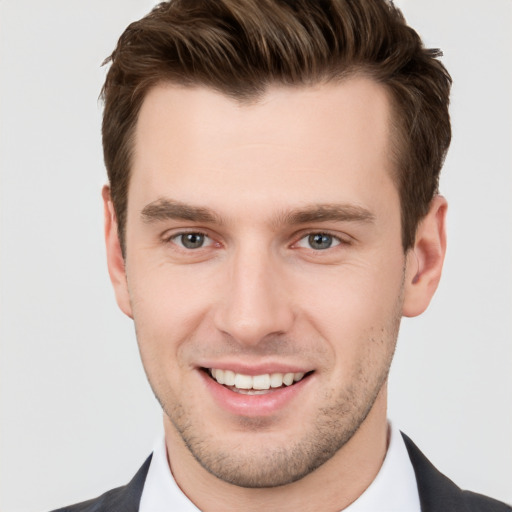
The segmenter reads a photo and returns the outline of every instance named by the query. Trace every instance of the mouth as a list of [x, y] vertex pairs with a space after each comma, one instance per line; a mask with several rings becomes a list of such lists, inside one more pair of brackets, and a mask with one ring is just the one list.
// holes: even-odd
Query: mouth
[[249, 375], [235, 372], [231, 370], [212, 368], [201, 368], [208, 376], [219, 384], [233, 392], [246, 395], [261, 395], [271, 393], [281, 389], [293, 386], [311, 375], [313, 371], [306, 372], [268, 373], [257, 375]]

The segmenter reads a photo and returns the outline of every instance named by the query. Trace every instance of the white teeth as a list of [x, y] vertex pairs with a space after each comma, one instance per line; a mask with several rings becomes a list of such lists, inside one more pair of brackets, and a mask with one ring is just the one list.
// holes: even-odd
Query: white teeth
[[299, 381], [306, 375], [302, 372], [292, 373], [280, 373], [264, 374], [252, 376], [236, 373], [230, 370], [215, 369], [210, 369], [210, 373], [215, 380], [220, 384], [228, 386], [232, 386], [238, 389], [245, 390], [256, 390], [260, 391], [272, 388], [278, 388], [284, 385], [289, 386]]
[[258, 375], [253, 377], [253, 383], [252, 388], [256, 390], [268, 390], [270, 387], [270, 375], [268, 374], [264, 374], [262, 375]]
[[283, 374], [281, 373], [274, 373], [270, 375], [270, 386], [273, 388], [277, 388], [282, 386], [283, 384]]
[[224, 384], [224, 371], [220, 369], [214, 370], [215, 372], [214, 377], [217, 381], [218, 383], [223, 384]]
[[283, 383], [288, 386], [289, 386], [293, 383], [294, 379], [294, 374], [292, 373], [286, 373], [283, 378]]
[[225, 370], [224, 373], [224, 384], [230, 386], [234, 386], [235, 384], [235, 378], [236, 374], [233, 371], [229, 370]]
[[240, 374], [236, 374], [235, 379], [235, 387], [241, 389], [249, 389], [253, 388], [253, 377], [246, 375]]

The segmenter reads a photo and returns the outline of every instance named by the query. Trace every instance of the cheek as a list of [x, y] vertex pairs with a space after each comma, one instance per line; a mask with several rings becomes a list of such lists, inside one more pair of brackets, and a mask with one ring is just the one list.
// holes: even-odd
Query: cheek
[[340, 267], [334, 267], [327, 272], [317, 273], [309, 279], [303, 275], [298, 276], [301, 282], [295, 293], [304, 298], [303, 303], [310, 311], [314, 311], [317, 316], [324, 317], [326, 322], [332, 321], [337, 324], [337, 319], [348, 318], [354, 319], [347, 324], [357, 323], [357, 319], [386, 317], [399, 296], [403, 278], [403, 274], [401, 270], [389, 268], [381, 272], [378, 267], [370, 264], [348, 265]]
[[133, 273], [128, 266], [128, 284], [140, 351], [145, 367], [159, 367], [183, 365], [187, 363], [180, 356], [180, 350], [200, 328], [208, 316], [209, 306], [211, 302], [212, 286], [204, 287], [205, 276], [200, 276], [189, 268], [181, 267], [173, 267], [164, 264], [146, 265], [132, 265]]
[[337, 361], [350, 361], [362, 356], [376, 358], [389, 348], [390, 343], [394, 343], [396, 335], [397, 323], [400, 316], [400, 308], [403, 273], [400, 264], [383, 272], [382, 267], [375, 265], [359, 264], [335, 268], [321, 275], [316, 275], [314, 281], [303, 280], [297, 288], [297, 295], [305, 298], [302, 303], [303, 312], [307, 319], [330, 345]]
[[197, 315], [201, 314], [211, 298], [212, 290], [215, 286], [213, 275], [206, 275], [199, 265], [174, 265], [164, 262], [150, 262], [133, 264], [133, 273], [128, 266], [128, 285], [133, 307], [139, 311], [139, 320], [145, 323], [151, 319], [154, 326], [170, 327], [178, 329], [182, 326], [186, 327]]

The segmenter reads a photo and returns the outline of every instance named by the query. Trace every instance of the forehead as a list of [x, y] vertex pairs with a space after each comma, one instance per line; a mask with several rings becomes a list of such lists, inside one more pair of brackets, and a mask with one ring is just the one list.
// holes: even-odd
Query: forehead
[[[299, 202], [352, 201], [355, 188], [363, 193], [365, 186], [375, 194], [384, 181], [389, 186], [391, 161], [389, 156], [390, 104], [384, 87], [367, 78], [355, 77], [342, 82], [303, 87], [272, 87], [256, 102], [243, 104], [207, 88], [161, 84], [150, 90], [141, 108], [136, 128], [130, 193], [144, 202], [154, 201], [159, 196], [181, 194], [176, 199], [195, 203], [218, 197], [223, 204], [258, 200], [258, 194], [277, 203], [295, 200]], [[364, 200], [364, 192], [359, 199]]]

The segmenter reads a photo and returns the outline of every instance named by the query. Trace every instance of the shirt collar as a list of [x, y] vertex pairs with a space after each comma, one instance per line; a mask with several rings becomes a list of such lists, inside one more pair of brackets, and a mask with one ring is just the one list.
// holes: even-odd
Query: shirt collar
[[385, 459], [375, 479], [360, 497], [348, 507], [343, 512], [421, 512], [420, 503], [415, 473], [404, 442], [399, 430], [390, 423], [389, 428], [389, 444]]
[[139, 507], [139, 512], [160, 512], [168, 510], [178, 510], [181, 512], [198, 512], [199, 510], [187, 497], [181, 490], [177, 484], [170, 470], [167, 457], [167, 452], [164, 433], [162, 433], [157, 440], [154, 446], [153, 455], [144, 486]]
[[[344, 512], [410, 512], [420, 512], [421, 510], [414, 469], [408, 455], [403, 439], [399, 430], [390, 424], [389, 429], [389, 444], [386, 456], [377, 476], [361, 496], [348, 507], [344, 509]], [[162, 433], [155, 444], [153, 455], [140, 502], [139, 512], [157, 512], [174, 509], [184, 512], [198, 512], [199, 510], [186, 496], [181, 490], [174, 479], [169, 467], [164, 435]]]

